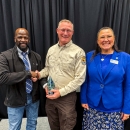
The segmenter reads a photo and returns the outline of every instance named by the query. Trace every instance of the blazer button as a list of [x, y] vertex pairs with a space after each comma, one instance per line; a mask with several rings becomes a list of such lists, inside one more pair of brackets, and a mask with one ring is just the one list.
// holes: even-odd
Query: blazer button
[[102, 84], [100, 84], [100, 87], [103, 88], [105, 86]]

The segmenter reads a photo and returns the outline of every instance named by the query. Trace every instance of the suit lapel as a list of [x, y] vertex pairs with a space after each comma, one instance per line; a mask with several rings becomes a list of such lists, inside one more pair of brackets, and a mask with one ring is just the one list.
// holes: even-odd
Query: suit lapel
[[[100, 53], [96, 55], [94, 59], [95, 63], [96, 64], [98, 73], [101, 79], [103, 80], [102, 73], [101, 64], [101, 60]], [[111, 63], [111, 61], [108, 65], [108, 66], [105, 73], [104, 78], [105, 79], [109, 73], [116, 64], [115, 63]], [[118, 54], [115, 50], [114, 52], [111, 59], [117, 61], [119, 61], [119, 52]]]
[[94, 60], [97, 67], [97, 70], [101, 79], [103, 80], [101, 67], [101, 60], [100, 53], [99, 53], [95, 56]]
[[[109, 73], [113, 68], [116, 64], [115, 63], [111, 63], [111, 61], [108, 65], [108, 66], [105, 73], [104, 78], [105, 79]], [[111, 60], [119, 61], [119, 52], [118, 54], [115, 50], [114, 52], [111, 59], [109, 60], [113, 59]]]

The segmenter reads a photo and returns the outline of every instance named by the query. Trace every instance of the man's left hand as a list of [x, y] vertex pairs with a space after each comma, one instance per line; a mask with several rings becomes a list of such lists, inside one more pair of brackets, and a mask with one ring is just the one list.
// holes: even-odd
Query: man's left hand
[[60, 93], [58, 89], [52, 89], [51, 91], [55, 93], [52, 95], [46, 95], [47, 98], [52, 99], [56, 99], [60, 97]]

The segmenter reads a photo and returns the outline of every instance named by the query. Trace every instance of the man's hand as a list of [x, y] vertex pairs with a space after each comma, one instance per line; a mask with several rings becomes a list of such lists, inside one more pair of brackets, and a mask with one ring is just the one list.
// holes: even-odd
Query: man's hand
[[35, 82], [39, 79], [31, 77], [31, 79], [34, 83]]
[[35, 82], [38, 80], [39, 76], [39, 72], [36, 70], [35, 72], [33, 71], [30, 72], [32, 77], [31, 78], [32, 81]]
[[38, 73], [37, 71], [33, 72], [35, 71], [30, 71], [31, 75], [31, 77], [35, 78], [39, 77], [38, 76], [37, 72]]
[[55, 93], [52, 95], [46, 95], [47, 98], [52, 99], [56, 99], [60, 97], [60, 93], [58, 89], [52, 89], [51, 91]]

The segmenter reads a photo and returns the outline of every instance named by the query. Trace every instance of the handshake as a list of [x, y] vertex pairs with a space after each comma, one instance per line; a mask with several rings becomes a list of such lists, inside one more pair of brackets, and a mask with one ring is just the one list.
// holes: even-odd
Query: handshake
[[40, 74], [39, 71], [35, 70], [37, 71], [30, 71], [31, 75], [32, 78], [36, 78], [39, 79], [40, 78]]

